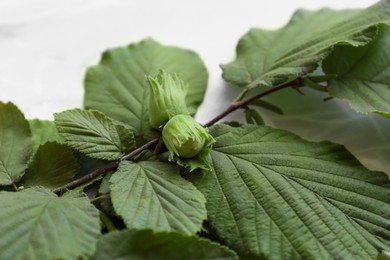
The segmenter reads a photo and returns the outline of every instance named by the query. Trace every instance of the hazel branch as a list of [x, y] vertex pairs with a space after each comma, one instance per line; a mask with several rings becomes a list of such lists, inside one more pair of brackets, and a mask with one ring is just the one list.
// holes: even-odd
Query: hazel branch
[[[143, 151], [152, 147], [159, 142], [159, 138], [156, 138], [129, 153], [118, 160], [109, 163], [100, 168], [95, 170], [88, 174], [71, 182], [68, 183], [61, 187], [55, 189], [53, 193], [60, 194], [62, 190], [69, 189], [73, 189], [83, 185], [91, 181], [99, 176], [103, 175], [109, 171], [117, 169], [121, 161], [126, 160], [131, 160]], [[238, 102], [234, 102], [224, 111], [205, 124], [204, 127], [208, 127], [213, 125], [231, 113], [235, 111], [240, 108], [243, 108], [249, 104], [261, 98], [286, 88], [299, 86], [300, 84], [299, 80], [291, 82], [270, 89], [244, 100]]]

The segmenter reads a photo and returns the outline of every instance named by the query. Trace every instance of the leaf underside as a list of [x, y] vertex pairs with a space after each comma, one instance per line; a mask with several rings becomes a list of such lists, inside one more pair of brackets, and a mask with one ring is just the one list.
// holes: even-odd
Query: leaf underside
[[32, 144], [31, 138], [31, 134], [28, 122], [22, 113], [14, 104], [10, 103], [5, 104], [0, 102], [0, 185], [10, 185], [20, 180], [23, 175], [26, 168], [28, 159]]
[[275, 86], [286, 83], [315, 70], [320, 62], [329, 55], [335, 45], [341, 45], [362, 46], [370, 42], [377, 33], [377, 27], [378, 23], [390, 21], [390, 1], [384, 0], [369, 8], [361, 11], [354, 10], [338, 11], [327, 9], [322, 9], [318, 11], [308, 11], [300, 10], [295, 13], [289, 23], [281, 29], [276, 31], [270, 31], [259, 29], [252, 29], [240, 39], [237, 48], [237, 57], [235, 61], [222, 66], [224, 79], [233, 85], [244, 86], [250, 89], [260, 86]]
[[4, 234], [0, 241], [0, 259], [70, 259], [85, 258], [93, 254], [100, 231], [98, 212], [85, 196], [78, 192], [67, 192], [64, 196], [59, 198], [49, 190], [41, 188], [33, 188], [17, 192], [0, 192], [0, 203], [1, 207], [0, 216], [1, 222], [0, 229], [0, 233]]
[[207, 202], [207, 210], [211, 224], [218, 234], [227, 244], [241, 254], [263, 256], [269, 259], [326, 259], [330, 258], [347, 259], [375, 259], [380, 249], [390, 250], [390, 193], [388, 177], [384, 174], [368, 171], [342, 147], [328, 142], [311, 143], [285, 131], [257, 126], [246, 126], [234, 128], [226, 125], [217, 125], [210, 130], [217, 142], [211, 154], [214, 171], [191, 176], [193, 183], [205, 195]]
[[124, 154], [132, 149], [135, 145], [133, 129], [119, 122], [114, 121], [103, 114], [97, 111], [75, 109], [55, 114], [55, 123], [60, 136], [66, 140], [66, 144], [78, 150], [92, 158], [104, 160], [115, 160], [121, 158]]
[[146, 76], [150, 76], [154, 77], [160, 69], [164, 69], [168, 73], [177, 73], [189, 86], [186, 103], [191, 114], [195, 113], [203, 98], [207, 84], [208, 76], [205, 66], [197, 54], [191, 51], [174, 47], [162, 45], [151, 39], [146, 39], [141, 42], [124, 47], [108, 50], [103, 55], [99, 65], [89, 68], [86, 75], [85, 82], [85, 96], [84, 103], [86, 108], [90, 108], [98, 110], [115, 119], [130, 125], [141, 135], [150, 135], [151, 129], [148, 117], [148, 92]]
[[93, 259], [99, 260], [114, 259], [187, 259], [238, 259], [235, 253], [227, 248], [216, 243], [196, 236], [186, 236], [176, 233], [154, 233], [150, 230], [127, 230], [119, 232], [114, 232], [103, 236], [98, 243], [98, 250]]
[[329, 81], [328, 87], [330, 95], [348, 101], [352, 108], [359, 112], [367, 114], [367, 113], [374, 112], [390, 118], [390, 26], [383, 26], [378, 35], [373, 42], [363, 47], [355, 48], [348, 46], [338, 46], [330, 56], [324, 62], [323, 67], [324, 73], [334, 73], [338, 75], [337, 79], [333, 79]]
[[266, 100], [275, 104], [279, 104], [280, 108], [284, 111], [284, 115], [279, 115], [261, 108], [261, 113], [267, 125], [275, 128], [284, 129], [292, 132], [307, 140], [319, 142], [325, 140], [344, 145], [365, 166], [372, 170], [383, 171], [390, 175], [390, 162], [389, 158], [390, 148], [390, 120], [384, 117], [373, 114], [362, 114], [352, 110], [346, 102], [338, 99], [334, 99], [323, 102], [322, 100], [330, 95], [326, 92], [322, 92], [308, 88], [303, 88], [304, 96], [300, 94], [293, 89], [287, 89], [274, 94], [267, 97]]
[[119, 170], [110, 178], [110, 187], [113, 205], [117, 214], [122, 217], [128, 228], [144, 229], [149, 228], [158, 231], [174, 231], [186, 234], [193, 234], [200, 230], [202, 223], [206, 218], [205, 200], [203, 195], [189, 182], [181, 177], [177, 166], [167, 163], [148, 161], [137, 163], [124, 162], [120, 164]]

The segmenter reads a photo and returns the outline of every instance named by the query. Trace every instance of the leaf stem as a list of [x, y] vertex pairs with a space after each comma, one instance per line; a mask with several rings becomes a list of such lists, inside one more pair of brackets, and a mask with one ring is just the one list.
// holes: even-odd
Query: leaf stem
[[154, 149], [153, 154], [156, 155], [159, 153], [162, 148], [164, 144], [163, 139], [160, 137], [158, 142]]
[[236, 102], [238, 102], [245, 98], [246, 94], [249, 92], [248, 88], [246, 88], [241, 92], [240, 93], [234, 101], [233, 103]]
[[[155, 145], [159, 142], [159, 138], [156, 138], [143, 145], [124, 156], [118, 160], [111, 162], [104, 166], [80, 178], [68, 183], [61, 187], [55, 189], [53, 193], [60, 194], [64, 190], [69, 189], [73, 189], [89, 182], [99, 176], [102, 175], [111, 170], [115, 170], [119, 165], [121, 161], [126, 160], [130, 160], [143, 151]], [[226, 116], [240, 108], [244, 108], [250, 103], [257, 100], [270, 94], [289, 87], [298, 86], [300, 83], [299, 79], [273, 88], [269, 89], [254, 96], [250, 98], [237, 102], [233, 102], [227, 109], [205, 124], [204, 127], [207, 127], [211, 126]]]
[[104, 195], [98, 196], [91, 199], [90, 200], [91, 204], [92, 203], [96, 202], [103, 198], [107, 196], [105, 193]]
[[327, 92], [327, 87], [325, 86], [323, 86], [314, 81], [313, 81], [309, 78], [305, 78], [304, 80], [303, 78], [303, 83], [308, 86], [316, 90], [324, 92]]
[[338, 78], [338, 74], [332, 73], [334, 74], [328, 74], [312, 76], [310, 76], [306, 77], [315, 82], [323, 82], [327, 81], [331, 79], [335, 79]]

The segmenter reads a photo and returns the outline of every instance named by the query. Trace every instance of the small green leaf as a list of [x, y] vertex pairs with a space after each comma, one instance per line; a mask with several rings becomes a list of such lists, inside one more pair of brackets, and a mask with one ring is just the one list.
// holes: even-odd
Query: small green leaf
[[250, 124], [264, 125], [264, 121], [260, 114], [254, 109], [248, 108], [246, 108], [245, 111], [245, 118], [247, 123]]
[[327, 73], [337, 73], [339, 78], [330, 80], [328, 86], [330, 95], [348, 101], [352, 108], [359, 112], [367, 114], [367, 113], [374, 112], [390, 118], [390, 26], [383, 26], [377, 38], [370, 44], [366, 46], [358, 48], [354, 48], [349, 46], [338, 46], [330, 56], [324, 61], [323, 70]]
[[89, 201], [87, 197], [78, 192], [71, 191], [66, 193], [63, 197], [57, 197], [54, 193], [49, 190], [41, 188], [32, 188], [17, 192], [0, 192], [0, 203], [1, 207], [0, 216], [1, 221], [0, 230], [0, 259], [13, 259], [17, 260], [28, 259], [77, 259], [86, 258], [93, 254], [100, 233], [99, 218], [98, 211]]
[[112, 232], [101, 237], [98, 245], [98, 249], [93, 259], [97, 260], [116, 259], [162, 259], [166, 260], [179, 259], [233, 259], [238, 259], [237, 255], [231, 250], [212, 241], [194, 236], [186, 236], [176, 233], [154, 233], [150, 230], [126, 230], [119, 232]]
[[61, 186], [71, 181], [77, 173], [79, 169], [77, 162], [73, 154], [73, 152], [70, 148], [60, 144], [51, 142], [47, 142], [39, 148], [34, 158], [30, 163], [22, 180], [23, 185], [28, 186], [42, 186], [53, 189]]
[[101, 183], [99, 187], [98, 194], [98, 196], [102, 198], [100, 199], [99, 200], [99, 209], [103, 210], [107, 215], [111, 216], [115, 216], [115, 212], [113, 207], [111, 198], [110, 194], [110, 190], [109, 181], [111, 177], [114, 172], [110, 171], [101, 179]]
[[313, 12], [300, 10], [295, 13], [289, 23], [281, 29], [276, 31], [253, 29], [241, 38], [237, 47], [237, 57], [235, 61], [222, 66], [224, 79], [229, 83], [240, 86], [244, 86], [250, 89], [260, 86], [272, 87], [286, 83], [315, 70], [318, 66], [319, 62], [329, 55], [335, 45], [341, 45], [362, 46], [368, 43], [377, 35], [377, 23], [390, 21], [390, 2], [384, 0], [369, 8], [361, 11], [352, 10], [338, 11], [326, 9]]
[[61, 140], [57, 132], [54, 122], [46, 120], [34, 119], [33, 120], [29, 120], [29, 123], [32, 135], [32, 151], [35, 153], [41, 145], [45, 144], [47, 142], [61, 142]]
[[148, 228], [158, 231], [174, 231], [186, 234], [193, 234], [200, 230], [203, 222], [206, 218], [205, 200], [203, 195], [189, 182], [180, 176], [178, 167], [172, 164], [149, 161], [145, 161], [138, 163], [132, 163], [124, 161], [120, 165], [118, 171], [110, 178], [110, 187], [113, 205], [117, 214], [123, 218], [127, 227], [131, 228], [144, 229]]
[[60, 135], [66, 140], [66, 144], [93, 158], [105, 160], [115, 160], [121, 158], [124, 154], [132, 149], [135, 144], [133, 130], [128, 126], [126, 126], [109, 118], [103, 114], [97, 111], [75, 109], [55, 114], [55, 124]]
[[0, 185], [10, 185], [20, 180], [23, 175], [26, 168], [32, 144], [30, 128], [28, 122], [20, 110], [12, 103], [5, 103], [0, 102]]
[[263, 125], [265, 124], [263, 119], [259, 113], [254, 109], [250, 109], [251, 115], [251, 116], [253, 119], [255, 123], [255, 124], [259, 125]]
[[246, 123], [250, 124], [254, 124], [254, 121], [251, 114], [251, 109], [245, 109], [245, 119]]
[[319, 91], [326, 92], [328, 90], [327, 87], [317, 83], [318, 82], [312, 81], [310, 77], [305, 77], [307, 78], [303, 78], [303, 84], [311, 88]]
[[380, 249], [390, 250], [390, 188], [385, 186], [390, 183], [388, 178], [384, 173], [371, 172], [365, 169], [344, 147], [327, 142], [319, 143], [309, 142], [287, 132], [262, 126], [247, 126], [233, 128], [225, 125], [217, 125], [210, 130], [217, 142], [211, 154], [215, 171], [192, 175], [193, 183], [200, 189], [207, 199], [207, 209], [210, 223], [220, 237], [231, 247], [241, 254], [251, 254], [271, 259], [375, 259]]
[[264, 109], [271, 111], [277, 114], [283, 115], [284, 114], [283, 110], [279, 107], [271, 103], [264, 100], [257, 100], [255, 101], [250, 103], [251, 106], [257, 106]]
[[189, 89], [186, 98], [186, 103], [191, 114], [195, 113], [203, 98], [207, 84], [208, 74], [204, 64], [197, 54], [191, 51], [174, 47], [162, 45], [151, 39], [146, 39], [141, 42], [124, 47], [117, 48], [106, 51], [103, 55], [99, 65], [89, 68], [86, 75], [85, 82], [85, 106], [88, 108], [96, 109], [115, 119], [131, 125], [135, 129], [139, 135], [148, 135], [151, 130], [148, 115], [148, 99], [149, 94], [146, 76], [157, 76], [158, 70], [163, 69], [169, 74], [177, 73], [184, 82], [188, 83]]
[[103, 177], [98, 191], [100, 193], [98, 194], [108, 195], [110, 192], [109, 181], [113, 173], [114, 172], [109, 172]]

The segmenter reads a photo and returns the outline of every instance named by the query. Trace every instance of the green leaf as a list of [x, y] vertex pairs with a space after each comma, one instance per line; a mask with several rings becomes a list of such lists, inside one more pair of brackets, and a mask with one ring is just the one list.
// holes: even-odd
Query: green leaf
[[246, 123], [251, 124], [263, 125], [264, 123], [264, 121], [260, 114], [254, 109], [248, 108], [246, 108], [245, 111], [245, 115]]
[[164, 259], [168, 260], [173, 259], [238, 259], [237, 255], [232, 251], [227, 248], [209, 240], [193, 236], [186, 236], [176, 233], [154, 233], [150, 230], [126, 230], [119, 232], [113, 232], [102, 236], [98, 244], [98, 250], [93, 259], [97, 260], [116, 259]]
[[206, 172], [201, 175], [193, 175], [193, 182], [206, 197], [209, 220], [219, 236], [232, 248], [243, 254], [251, 254], [271, 259], [375, 259], [379, 249], [390, 249], [390, 189], [384, 186], [390, 182], [385, 174], [367, 171], [344, 147], [327, 142], [317, 143], [309, 142], [287, 132], [262, 126], [246, 126], [235, 128], [224, 125], [217, 125], [210, 130], [217, 141], [211, 154], [214, 168], [214, 172]]
[[111, 198], [110, 194], [110, 190], [109, 181], [111, 177], [114, 172], [112, 171], [106, 174], [101, 180], [101, 184], [100, 184], [98, 192], [98, 196], [102, 198], [100, 199], [99, 200], [99, 209], [103, 211], [108, 215], [114, 217], [115, 217], [115, 211], [113, 207]]
[[254, 122], [251, 114], [251, 110], [249, 109], [245, 109], [245, 117], [246, 123], [250, 124], [254, 124]]
[[382, 252], [381, 252], [380, 256], [379, 254], [377, 260], [390, 260], [390, 252], [386, 251]]
[[251, 115], [251, 116], [253, 119], [255, 124], [260, 125], [264, 125], [264, 121], [260, 114], [254, 109], [250, 109]]
[[124, 154], [132, 149], [135, 144], [133, 130], [128, 126], [124, 125], [109, 118], [103, 114], [97, 111], [75, 109], [55, 114], [55, 123], [60, 136], [64, 138], [67, 144], [93, 158], [105, 160], [115, 160], [121, 158]]
[[40, 146], [48, 142], [61, 142], [61, 140], [57, 132], [54, 122], [46, 120], [34, 119], [33, 120], [29, 120], [29, 125], [31, 130], [32, 136], [32, 150], [34, 153], [38, 150], [39, 146]]
[[223, 78], [229, 83], [240, 86], [245, 86], [249, 89], [259, 86], [276, 86], [293, 80], [300, 76], [314, 71], [318, 66], [319, 62], [329, 55], [335, 45], [344, 45], [361, 46], [367, 44], [377, 33], [377, 23], [390, 21], [390, 1], [384, 0], [365, 10], [359, 11], [353, 10], [338, 11], [327, 9], [323, 9], [316, 12], [300, 10], [295, 13], [289, 23], [281, 29], [276, 31], [271, 31], [259, 29], [252, 29], [241, 38], [237, 47], [237, 57], [235, 61], [223, 66]]
[[323, 70], [327, 73], [337, 73], [338, 77], [329, 81], [328, 87], [330, 95], [348, 101], [352, 108], [359, 112], [366, 114], [372, 112], [378, 113], [390, 119], [390, 26], [383, 26], [380, 31], [376, 39], [370, 44], [359, 48], [355, 48], [348, 46], [338, 46], [330, 56], [323, 62]]
[[72, 259], [85, 258], [93, 254], [100, 233], [99, 218], [97, 209], [92, 205], [86, 197], [79, 192], [68, 191], [63, 197], [58, 197], [49, 190], [41, 188], [34, 188], [16, 192], [0, 192], [0, 203], [1, 207], [0, 216], [1, 221], [0, 230], [0, 259]]
[[22, 179], [22, 183], [26, 186], [42, 186], [53, 189], [61, 186], [73, 180], [73, 178], [77, 173], [79, 169], [77, 161], [73, 154], [73, 152], [70, 148], [60, 144], [51, 142], [47, 142], [39, 148], [35, 156], [29, 165]]
[[27, 166], [27, 162], [31, 148], [31, 134], [28, 122], [20, 110], [12, 103], [5, 103], [0, 102], [0, 185], [9, 185], [19, 181], [21, 177], [22, 177]]
[[149, 228], [158, 231], [174, 231], [186, 234], [193, 234], [200, 230], [203, 222], [206, 218], [205, 200], [203, 195], [189, 182], [180, 176], [178, 167], [172, 164], [152, 161], [145, 161], [138, 163], [132, 163], [125, 161], [120, 164], [117, 172], [110, 178], [110, 187], [113, 205], [117, 214], [123, 218], [127, 228], [145, 229]]
[[153, 76], [157, 75], [159, 69], [164, 69], [168, 74], [177, 73], [183, 81], [189, 84], [189, 88], [186, 101], [189, 110], [191, 114], [195, 113], [203, 98], [207, 84], [208, 74], [204, 64], [197, 54], [191, 51], [174, 47], [162, 45], [151, 39], [146, 39], [141, 42], [124, 47], [117, 48], [106, 51], [103, 55], [99, 65], [89, 68], [86, 75], [85, 82], [85, 98], [84, 102], [86, 107], [96, 109], [115, 119], [131, 125], [140, 134], [144, 135], [151, 131], [148, 116], [148, 98], [149, 94], [146, 76]]
[[390, 162], [389, 158], [390, 150], [390, 120], [375, 114], [364, 115], [353, 110], [343, 101], [335, 98], [324, 103], [323, 99], [329, 94], [306, 88], [301, 88], [305, 95], [304, 97], [292, 89], [287, 89], [274, 94], [267, 97], [266, 100], [275, 104], [279, 104], [285, 113], [281, 116], [265, 110], [262, 111], [262, 115], [267, 125], [277, 128], [288, 130], [300, 136], [305, 139], [313, 141], [321, 141], [328, 140], [343, 145], [367, 167], [372, 170], [384, 171], [390, 175]]
[[251, 106], [257, 106], [266, 110], [268, 110], [278, 114], [283, 115], [284, 113], [282, 109], [281, 109], [277, 106], [271, 103], [264, 100], [257, 100], [255, 101], [250, 103]]
[[110, 162], [105, 160], [100, 160], [88, 157], [88, 156], [80, 152], [76, 151], [74, 153], [80, 167], [80, 169], [77, 175], [76, 174], [76, 178], [79, 178], [88, 174], [104, 166]]

